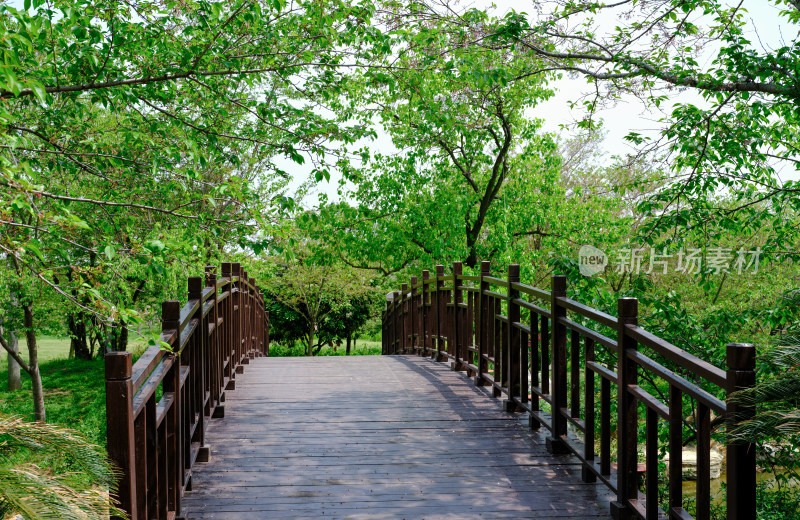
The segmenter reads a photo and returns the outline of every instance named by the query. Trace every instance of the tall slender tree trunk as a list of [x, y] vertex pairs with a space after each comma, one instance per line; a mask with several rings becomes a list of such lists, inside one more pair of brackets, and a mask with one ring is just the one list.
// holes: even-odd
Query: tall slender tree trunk
[[[11, 355], [7, 355], [8, 361], [8, 383], [7, 387], [9, 391], [13, 391], [21, 389], [21, 371], [20, 366], [17, 362]], [[10, 331], [8, 336], [9, 346], [15, 353], [19, 353], [19, 339], [14, 330]]]
[[348, 355], [349, 356], [351, 352], [351, 344], [352, 334], [349, 333], [347, 336], [346, 341], [346, 355]]
[[30, 302], [23, 305], [25, 331], [29, 357], [29, 375], [31, 376], [35, 418], [37, 421], [46, 422], [46, 416], [43, 390], [41, 376], [38, 363], [38, 352], [36, 340], [36, 335], [34, 327], [32, 305]]

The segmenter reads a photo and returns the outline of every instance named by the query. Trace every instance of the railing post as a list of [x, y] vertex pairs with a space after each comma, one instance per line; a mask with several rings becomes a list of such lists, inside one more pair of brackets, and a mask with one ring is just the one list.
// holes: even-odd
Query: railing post
[[[232, 354], [233, 342], [233, 301], [232, 266], [231, 262], [223, 262], [221, 268], [221, 274], [227, 281], [221, 288], [222, 293], [229, 293], [222, 304], [223, 324], [223, 333], [220, 338], [220, 347], [222, 355], [223, 371], [223, 389], [220, 400], [225, 401], [225, 391], [234, 389], [235, 385], [233, 369], [233, 358]], [[228, 378], [228, 382], [224, 382], [224, 378]]]
[[410, 335], [411, 333], [411, 340], [410, 349], [412, 354], [416, 354], [419, 337], [418, 331], [419, 327], [419, 321], [416, 289], [417, 279], [416, 275], [410, 278], [410, 288], [409, 308], [411, 328]]
[[407, 350], [409, 330], [409, 323], [410, 319], [409, 315], [411, 308], [411, 306], [407, 297], [408, 289], [408, 284], [402, 282], [401, 287], [401, 339], [401, 353], [406, 354]]
[[[168, 482], [170, 507], [179, 517], [180, 509], [180, 502], [184, 488], [187, 484], [184, 480], [185, 471], [191, 467], [191, 440], [184, 437], [190, 430], [189, 406], [186, 401], [188, 397], [186, 390], [181, 384], [181, 366], [186, 364], [183, 357], [178, 357], [173, 354], [169, 354], [173, 359], [173, 364], [163, 381], [163, 392], [167, 394], [172, 393], [173, 397], [172, 407], [167, 416], [167, 424]], [[179, 344], [180, 340], [179, 326], [180, 316], [180, 303], [174, 300], [162, 301], [162, 332], [173, 331], [176, 335], [173, 345]]]
[[637, 368], [635, 362], [627, 357], [629, 352], [638, 350], [638, 342], [627, 334], [626, 326], [638, 324], [638, 300], [634, 298], [619, 298], [618, 303], [618, 326], [617, 335], [618, 351], [617, 355], [618, 375], [618, 399], [617, 440], [618, 477], [617, 501], [611, 503], [611, 512], [615, 520], [626, 520], [633, 517], [629, 501], [638, 499], [637, 463], [638, 455], [637, 445], [638, 437], [638, 411], [637, 400], [628, 390], [629, 386], [637, 384]]
[[[128, 352], [110, 352], [105, 355], [105, 377], [108, 455], [120, 472], [118, 486], [112, 493], [112, 497], [118, 501], [121, 509], [127, 513], [130, 518], [138, 518], [136, 496], [136, 482], [132, 475], [135, 465], [135, 456], [132, 375], [132, 354]], [[116, 520], [123, 520], [118, 517], [112, 517]]]
[[567, 317], [567, 309], [559, 304], [558, 299], [566, 297], [566, 290], [567, 280], [565, 275], [553, 275], [551, 282], [551, 353], [552, 371], [551, 398], [552, 402], [551, 411], [551, 419], [553, 428], [552, 436], [547, 438], [546, 444], [548, 452], [555, 454], [569, 453], [569, 449], [564, 438], [567, 433], [567, 421], [562, 412], [567, 406], [566, 350], [567, 337], [566, 327], [560, 320]]
[[210, 454], [209, 447], [205, 445], [205, 420], [209, 410], [205, 401], [206, 381], [206, 374], [209, 362], [207, 353], [208, 341], [208, 330], [207, 321], [202, 316], [202, 294], [204, 283], [202, 277], [188, 277], [188, 300], [197, 300], [199, 304], [193, 318], [198, 320], [198, 326], [192, 334], [193, 338], [189, 343], [191, 349], [190, 390], [193, 394], [192, 399], [195, 403], [194, 411], [198, 417], [197, 435], [200, 446], [197, 458], [197, 462], [208, 462]]
[[[754, 444], [736, 440], [727, 443], [727, 520], [756, 520], [756, 457]], [[740, 404], [730, 399], [731, 393], [754, 386], [756, 382], [755, 363], [756, 348], [752, 344], [732, 343], [727, 345], [727, 378], [727, 427], [730, 432], [738, 422], [752, 418], [755, 412], [754, 407]]]
[[[520, 264], [509, 264], [508, 269], [508, 311], [507, 315], [508, 321], [508, 342], [506, 346], [507, 355], [505, 361], [509, 393], [509, 399], [504, 402], [504, 409], [508, 412], [515, 412], [522, 411], [521, 404], [521, 394], [522, 390], [521, 385], [521, 331], [516, 325], [520, 320], [520, 305], [513, 301], [519, 298], [519, 291], [511, 286], [520, 282]], [[527, 371], [527, 362], [524, 367]], [[525, 390], [527, 394], [527, 384]]]
[[401, 314], [402, 310], [402, 303], [401, 294], [398, 290], [393, 293], [394, 297], [394, 306], [393, 317], [394, 331], [391, 354], [395, 356], [398, 352], [398, 347], [400, 340], [400, 336], [402, 333]]
[[429, 340], [429, 336], [431, 336], [431, 314], [428, 307], [429, 295], [428, 289], [430, 274], [429, 270], [422, 270], [422, 284], [421, 289], [422, 293], [421, 297], [422, 319], [422, 329], [421, 348], [420, 355], [426, 355], [428, 351]]
[[462, 291], [460, 288], [460, 282], [459, 278], [463, 273], [463, 267], [462, 262], [453, 262], [453, 309], [452, 340], [454, 347], [455, 361], [452, 368], [457, 371], [466, 370], [464, 350], [465, 341], [462, 328], [463, 326], [461, 317]]
[[478, 362], [477, 366], [478, 370], [475, 381], [476, 386], [485, 386], [487, 383], [485, 379], [485, 375], [488, 371], [488, 361], [485, 357], [488, 355], [489, 333], [489, 310], [490, 300], [484, 293], [489, 290], [490, 284], [484, 280], [490, 273], [490, 261], [482, 261], [480, 265], [479, 300], [478, 301], [479, 314], [478, 319], [478, 339], [479, 343], [478, 347]]
[[435, 361], [440, 362], [445, 361], [446, 357], [442, 353], [442, 344], [444, 340], [442, 337], [446, 311], [444, 293], [443, 289], [444, 285], [443, 277], [444, 277], [444, 265], [436, 265], [436, 309], [435, 313], [436, 327], [436, 352]]
[[243, 367], [240, 363], [242, 358], [241, 354], [242, 332], [241, 320], [242, 312], [242, 293], [241, 264], [234, 262], [231, 267], [231, 276], [237, 278], [236, 282], [232, 283], [232, 290], [233, 304], [232, 311], [233, 315], [232, 324], [233, 339], [232, 350], [232, 368], [233, 366], [232, 376], [235, 380], [236, 374], [243, 373]]
[[210, 385], [211, 392], [210, 403], [215, 407], [219, 404], [220, 386], [222, 381], [220, 360], [221, 356], [219, 345], [219, 328], [217, 325], [218, 318], [217, 297], [217, 277], [214, 266], [206, 266], [205, 271], [205, 287], [213, 290], [212, 297], [209, 298], [212, 304], [208, 314], [208, 322], [214, 325], [213, 333], [208, 338], [209, 346], [208, 351], [209, 355], [207, 363], [209, 367]]

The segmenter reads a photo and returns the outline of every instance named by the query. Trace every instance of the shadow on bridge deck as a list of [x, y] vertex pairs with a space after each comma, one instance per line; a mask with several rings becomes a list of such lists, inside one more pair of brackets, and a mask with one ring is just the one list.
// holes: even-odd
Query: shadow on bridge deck
[[609, 518], [610, 495], [605, 485], [581, 483], [579, 462], [570, 456], [552, 456], [545, 451], [544, 436], [525, 427], [517, 416], [503, 412], [501, 403], [460, 373], [452, 372], [447, 365], [416, 357], [373, 356], [369, 357], [263, 358], [253, 360], [227, 397], [225, 418], [212, 421], [206, 439], [211, 448], [210, 462], [194, 466], [193, 490], [184, 497], [183, 506], [188, 519], [391, 519]]

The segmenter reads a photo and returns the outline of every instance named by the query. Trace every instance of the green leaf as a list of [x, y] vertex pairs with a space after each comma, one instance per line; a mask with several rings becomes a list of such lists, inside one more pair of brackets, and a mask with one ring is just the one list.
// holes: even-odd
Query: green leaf
[[108, 260], [111, 261], [115, 258], [116, 254], [116, 250], [114, 246], [110, 245], [106, 245], [104, 248], [104, 252]]
[[42, 262], [43, 262], [44, 264], [45, 260], [39, 248], [34, 243], [30, 243], [25, 246], [27, 250], [33, 252], [38, 259]]

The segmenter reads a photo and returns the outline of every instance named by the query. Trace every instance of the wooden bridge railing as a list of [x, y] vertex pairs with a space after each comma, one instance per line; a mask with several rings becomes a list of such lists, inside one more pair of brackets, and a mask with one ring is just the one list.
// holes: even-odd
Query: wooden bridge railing
[[193, 463], [209, 461], [210, 448], [205, 442], [205, 432], [211, 418], [224, 417], [225, 391], [234, 389], [236, 377], [253, 357], [269, 355], [269, 318], [260, 289], [238, 263], [223, 263], [220, 278], [215, 267], [206, 267], [205, 277], [188, 277], [188, 302], [181, 308], [179, 301], [164, 301], [162, 307], [163, 321], [160, 345], [152, 346], [133, 364], [131, 352], [113, 352], [106, 355], [106, 393], [108, 448], [109, 455], [121, 471], [121, 479], [115, 497], [132, 520], [181, 518], [181, 497], [191, 488]]
[[[481, 262], [480, 276], [464, 276], [460, 262], [455, 262], [452, 275], [445, 276], [443, 265], [436, 266], [435, 278], [427, 270], [388, 296], [383, 319], [383, 354], [420, 354], [451, 363], [453, 370], [465, 370], [478, 386], [490, 386], [495, 397], [505, 395], [504, 408], [510, 412], [528, 412], [531, 428], [546, 427], [551, 433], [546, 442], [551, 453], [572, 453], [583, 463], [582, 479], [587, 482], [600, 480], [618, 495], [610, 510], [614, 518], [693, 519], [683, 507], [682, 458], [684, 422], [683, 405], [690, 399], [696, 404], [697, 487], [695, 519], [709, 519], [711, 506], [710, 473], [711, 412], [725, 418], [728, 425], [754, 413], [703, 388], [716, 387], [723, 395], [755, 383], [755, 348], [748, 344], [727, 344], [727, 372], [646, 331], [637, 325], [638, 301], [634, 298], [620, 298], [617, 318], [568, 298], [566, 276], [553, 276], [550, 292], [521, 283], [519, 265], [509, 265], [507, 280], [490, 276], [490, 262]], [[734, 520], [755, 519], [756, 460], [754, 446], [742, 443], [727, 444], [727, 519]], [[669, 455], [667, 513], [660, 508], [657, 499], [659, 483], [659, 421], [667, 424]], [[644, 494], [639, 490], [638, 459], [645, 459]], [[640, 447], [637, 432], [644, 425], [646, 442]], [[660, 394], [657, 387], [644, 382], [658, 380], [666, 391]]]

